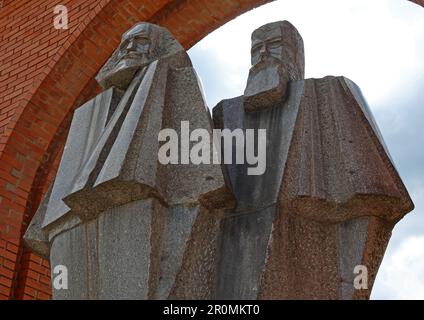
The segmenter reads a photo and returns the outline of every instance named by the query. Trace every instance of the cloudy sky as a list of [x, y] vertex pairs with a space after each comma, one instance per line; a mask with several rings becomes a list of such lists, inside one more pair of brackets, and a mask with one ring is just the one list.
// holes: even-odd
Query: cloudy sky
[[375, 283], [372, 299], [424, 299], [424, 150], [422, 141], [424, 137], [424, 9], [406, 0], [279, 0], [249, 12], [228, 23], [205, 38], [189, 51], [196, 69], [203, 82], [207, 100], [210, 108], [222, 99], [237, 96], [243, 93], [250, 65], [250, 35], [254, 29], [268, 22], [287, 19], [294, 24], [303, 36], [305, 44], [307, 78], [319, 78], [327, 75], [346, 76], [359, 85], [368, 101], [399, 171], [417, 208], [401, 221], [395, 228]]

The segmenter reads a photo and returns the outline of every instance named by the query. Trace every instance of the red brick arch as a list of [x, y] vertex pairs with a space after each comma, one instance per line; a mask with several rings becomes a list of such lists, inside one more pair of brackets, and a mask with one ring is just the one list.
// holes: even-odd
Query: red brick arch
[[[187, 49], [210, 32], [236, 16], [271, 0], [50, 0], [0, 0], [0, 299], [22, 298], [35, 299], [46, 299], [50, 296], [48, 263], [26, 251], [21, 242], [21, 236], [39, 203], [42, 195], [55, 173], [71, 115], [74, 109], [97, 92], [98, 88], [93, 78], [119, 42], [120, 35], [134, 23], [140, 21], [151, 21], [167, 27]], [[70, 26], [69, 30], [54, 30], [53, 25], [53, 8], [59, 4], [66, 5], [69, 10]], [[423, 0], [414, 0], [419, 4], [424, 5]]]

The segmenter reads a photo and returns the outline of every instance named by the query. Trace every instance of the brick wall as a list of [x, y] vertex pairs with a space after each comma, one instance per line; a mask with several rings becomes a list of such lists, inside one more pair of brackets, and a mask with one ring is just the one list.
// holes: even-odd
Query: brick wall
[[[54, 63], [59, 51], [69, 39], [88, 18], [89, 13], [99, 11], [104, 4], [99, 1], [23, 1], [4, 1], [0, 13], [0, 55], [1, 59], [0, 70], [0, 150], [1, 154], [0, 167], [0, 230], [4, 245], [0, 254], [0, 298], [48, 298], [51, 290], [45, 279], [50, 273], [47, 262], [27, 251], [22, 245], [20, 239], [41, 198], [44, 190], [48, 185], [48, 176], [58, 150], [51, 150], [51, 136], [58, 132], [56, 123], [61, 123], [66, 115], [59, 110], [47, 113], [46, 104], [52, 106], [62, 102], [63, 97], [50, 97], [48, 88], [43, 88], [39, 103], [31, 99], [39, 84], [45, 77], [50, 64]], [[69, 14], [74, 17], [70, 20], [69, 30], [56, 30], [53, 26], [53, 8], [59, 3], [68, 6]], [[27, 115], [24, 120], [22, 113], [26, 111]], [[36, 179], [41, 174], [42, 178]]]
[[[61, 0], [0, 0], [0, 299], [48, 299], [50, 295], [48, 263], [35, 255], [28, 252], [22, 243], [21, 238], [45, 191], [54, 177], [63, 147], [73, 110], [100, 91], [93, 78], [99, 69], [117, 46], [122, 33], [137, 21], [151, 21], [167, 27], [187, 49], [210, 32], [236, 16], [269, 0]], [[53, 8], [59, 4], [67, 6], [69, 13], [69, 30], [56, 30], [53, 26]]]

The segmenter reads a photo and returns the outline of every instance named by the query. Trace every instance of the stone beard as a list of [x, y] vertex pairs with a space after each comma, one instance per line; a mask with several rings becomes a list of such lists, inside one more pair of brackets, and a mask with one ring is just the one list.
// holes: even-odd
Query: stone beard
[[289, 79], [280, 60], [271, 57], [258, 63], [250, 69], [247, 87], [245, 93], [252, 96], [249, 102], [250, 105], [253, 105], [257, 108], [261, 108], [265, 109], [285, 100], [287, 95], [287, 90]]
[[155, 60], [159, 57], [165, 57], [183, 50], [182, 46], [179, 44], [167, 30], [155, 25], [147, 23], [139, 23], [123, 34], [120, 45], [115, 51], [107, 62], [102, 68], [96, 78], [97, 81], [105, 90], [112, 87], [124, 90], [128, 87], [136, 72]]

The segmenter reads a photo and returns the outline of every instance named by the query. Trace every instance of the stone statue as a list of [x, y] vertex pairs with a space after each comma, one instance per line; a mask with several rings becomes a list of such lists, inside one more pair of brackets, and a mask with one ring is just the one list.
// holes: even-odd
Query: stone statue
[[[252, 64], [244, 95], [220, 102], [213, 110], [213, 122], [207, 109], [200, 83], [186, 52], [166, 29], [147, 23], [139, 23], [124, 34], [120, 45], [95, 78], [105, 91], [76, 110], [56, 178], [35, 215], [25, 235], [26, 242], [33, 251], [50, 260], [52, 269], [60, 265], [68, 268], [69, 289], [52, 287], [55, 299], [368, 299], [393, 226], [414, 207], [398, 174], [367, 104], [358, 87], [345, 77], [328, 77], [321, 79], [304, 79], [304, 50], [302, 37], [288, 21], [267, 24], [254, 31], [252, 38]], [[264, 153], [259, 146], [249, 146], [266, 165], [263, 172], [249, 175], [249, 163], [192, 162], [182, 156], [195, 142], [180, 142], [181, 159], [164, 164], [160, 160], [163, 129], [173, 129], [184, 134], [183, 122], [189, 122], [191, 129], [200, 129], [214, 137], [211, 144], [227, 148], [212, 133], [213, 129], [244, 132], [245, 145], [249, 144], [247, 130], [266, 130]], [[216, 159], [216, 148], [201, 149], [211, 159]], [[237, 145], [230, 146], [230, 155], [239, 155]], [[358, 268], [362, 273], [361, 281], [356, 281]]]
[[[369, 298], [375, 276], [381, 262], [394, 225], [407, 213], [413, 209], [413, 204], [398, 174], [367, 104], [358, 87], [351, 81], [343, 77], [331, 77], [304, 80], [304, 52], [303, 41], [297, 30], [287, 21], [266, 24], [252, 33], [252, 65], [244, 95], [220, 102], [213, 110], [215, 127], [231, 129], [267, 129], [266, 170], [263, 175], [248, 175], [246, 164], [227, 164], [226, 168], [237, 203], [235, 210], [223, 218], [217, 297], [225, 299], [360, 299]], [[356, 276], [365, 276], [355, 285]]]
[[58, 291], [53, 285], [53, 299], [134, 299], [211, 298], [212, 285], [215, 281], [214, 263], [220, 216], [224, 209], [234, 205], [233, 197], [227, 188], [220, 164], [182, 165], [163, 165], [158, 162], [159, 134], [164, 127], [180, 130], [181, 121], [189, 121], [191, 127], [212, 131], [212, 120], [205, 104], [203, 93], [187, 53], [166, 29], [149, 23], [139, 23], [124, 34], [120, 45], [95, 78], [105, 91], [75, 111], [62, 159], [54, 183], [37, 212], [25, 235], [26, 242], [34, 251], [49, 259], [53, 270], [56, 265], [67, 266], [70, 288]]

